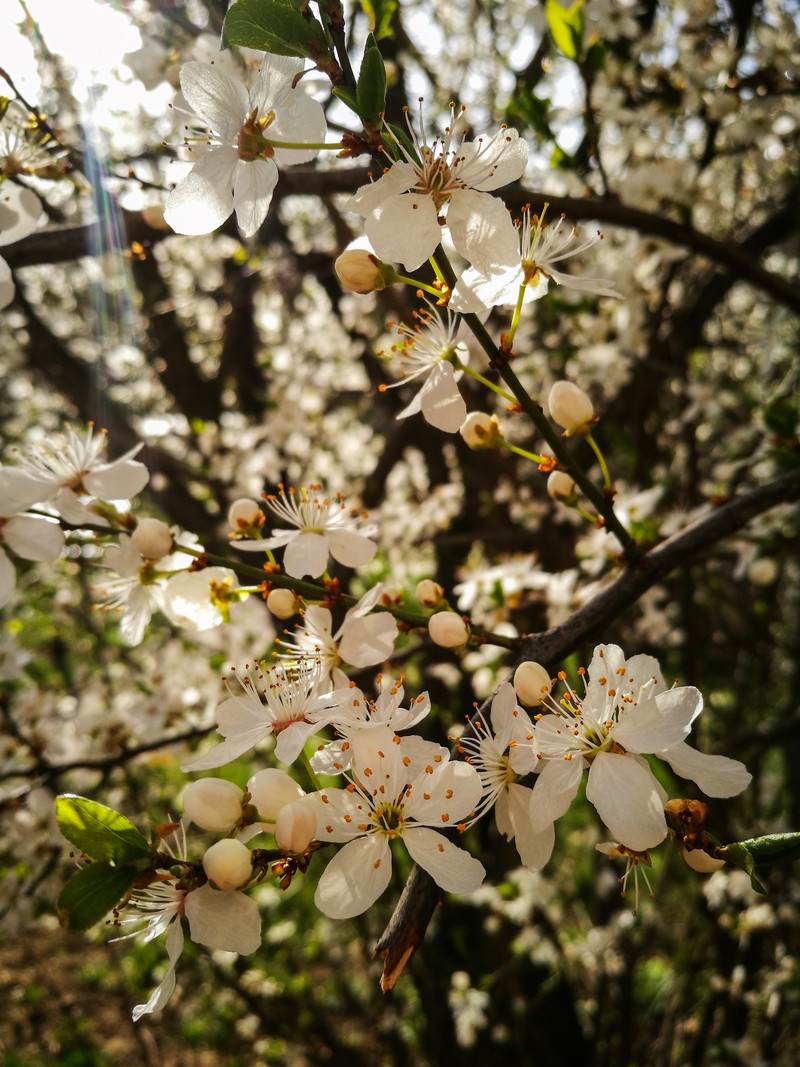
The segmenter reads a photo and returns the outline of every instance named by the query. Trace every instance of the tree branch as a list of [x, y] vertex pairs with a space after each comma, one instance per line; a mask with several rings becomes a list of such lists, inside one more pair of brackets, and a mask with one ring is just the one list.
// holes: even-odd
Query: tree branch
[[[534, 659], [552, 663], [572, 653], [588, 635], [616, 618], [645, 592], [681, 564], [743, 527], [749, 520], [779, 504], [800, 499], [800, 469], [779, 477], [767, 484], [735, 497], [685, 530], [652, 549], [633, 566], [627, 567], [614, 582], [563, 623], [539, 634], [529, 635], [522, 643], [518, 660]], [[392, 987], [423, 937], [442, 894], [427, 872], [415, 865], [393, 914], [374, 951], [384, 960], [381, 988], [385, 991]], [[490, 703], [490, 697], [479, 710], [481, 715]]]

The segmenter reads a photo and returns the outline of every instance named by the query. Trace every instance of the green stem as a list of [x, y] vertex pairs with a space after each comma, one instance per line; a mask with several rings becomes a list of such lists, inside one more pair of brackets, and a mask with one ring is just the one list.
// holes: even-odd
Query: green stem
[[323, 142], [317, 143], [278, 141], [264, 138], [265, 143], [272, 148], [291, 150], [304, 150], [311, 149], [320, 151], [325, 150], [341, 150], [344, 146], [342, 142], [334, 143]]
[[468, 366], [462, 363], [461, 368], [465, 373], [504, 399], [511, 403], [515, 403], [515, 398], [508, 392], [504, 390], [481, 374]]
[[395, 273], [393, 277], [393, 282], [401, 282], [411, 286], [415, 289], [424, 291], [436, 297], [437, 301], [442, 300], [442, 292], [434, 287], [417, 279], [407, 276]]
[[529, 417], [547, 442], [556, 458], [570, 473], [578, 486], [603, 518], [606, 526], [619, 539], [626, 561], [631, 562], [638, 558], [639, 549], [635, 540], [620, 522], [610, 502], [588, 477], [560, 436], [551, 426], [542, 409], [531, 398], [508, 363], [508, 354], [500, 350], [477, 315], [470, 313], [463, 316], [468, 326], [501, 376], [512, 392], [518, 404]]
[[520, 321], [524, 298], [525, 290], [525, 285], [520, 285], [517, 301], [512, 318], [512, 322], [506, 335], [506, 344], [509, 350], [512, 348], [514, 337]]
[[535, 454], [513, 445], [503, 438], [501, 440], [501, 445], [508, 450], [527, 459], [529, 459], [538, 464], [547, 463], [551, 458]]
[[586, 439], [596, 456], [600, 464], [603, 475], [605, 488], [610, 490], [612, 486], [610, 473], [604, 457], [596, 441], [591, 433], [587, 433]]
[[309, 759], [304, 750], [301, 750], [300, 755], [300, 761], [304, 767], [308, 775], [314, 790], [318, 791], [323, 787], [318, 777], [312, 767]]

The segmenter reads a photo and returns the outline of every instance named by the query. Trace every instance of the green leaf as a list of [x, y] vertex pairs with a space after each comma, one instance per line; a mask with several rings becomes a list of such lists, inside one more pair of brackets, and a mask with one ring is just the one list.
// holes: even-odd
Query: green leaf
[[321, 54], [327, 54], [328, 48], [322, 27], [316, 19], [306, 17], [291, 4], [290, 0], [238, 0], [227, 13], [224, 24], [224, 38], [227, 43], [252, 48], [279, 55], [318, 59]]
[[59, 920], [66, 929], [81, 931], [88, 929], [103, 918], [126, 894], [140, 873], [134, 866], [113, 866], [107, 863], [94, 863], [77, 871], [64, 887], [57, 900]]
[[397, 0], [361, 0], [361, 7], [367, 17], [369, 29], [377, 40], [391, 35], [391, 24], [397, 5]]
[[384, 109], [386, 89], [386, 74], [384, 62], [374, 38], [371, 34], [368, 36], [357, 84], [357, 95], [358, 111], [364, 122], [374, 124], [379, 122]]
[[545, 0], [545, 16], [554, 44], [566, 57], [572, 60], [578, 60], [582, 50], [584, 28], [583, 13], [583, 0], [575, 0], [569, 7], [565, 7], [557, 0]]
[[355, 113], [359, 115], [359, 109], [358, 100], [355, 92], [350, 88], [346, 86], [334, 86], [332, 89], [332, 94], [343, 101], [343, 103]]
[[768, 835], [731, 844], [727, 846], [728, 854], [733, 849], [746, 849], [756, 865], [761, 866], [777, 863], [790, 862], [800, 857], [800, 832], [787, 832]]
[[66, 793], [56, 798], [56, 814], [59, 827], [63, 835], [84, 853], [93, 859], [111, 864], [133, 865], [141, 870], [151, 860], [152, 850], [147, 840], [125, 816], [106, 806], [86, 798]]

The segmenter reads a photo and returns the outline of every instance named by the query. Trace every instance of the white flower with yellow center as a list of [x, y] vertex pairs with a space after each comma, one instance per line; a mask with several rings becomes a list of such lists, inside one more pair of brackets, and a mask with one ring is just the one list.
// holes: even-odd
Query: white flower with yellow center
[[517, 306], [522, 290], [522, 303], [528, 303], [544, 296], [551, 280], [567, 288], [596, 295], [620, 296], [608, 279], [566, 273], [561, 269], [565, 260], [582, 254], [604, 238], [600, 230], [585, 235], [562, 217], [555, 223], [544, 223], [544, 217], [533, 215], [525, 208], [520, 223], [514, 223], [508, 216], [499, 227], [490, 248], [486, 248], [486, 257], [490, 262], [489, 269], [472, 266], [465, 271], [454, 288], [451, 306], [459, 312], [474, 312], [497, 306]]
[[531, 825], [535, 831], [544, 830], [566, 811], [576, 794], [584, 772], [588, 768], [586, 794], [617, 843], [640, 853], [658, 844], [668, 833], [663, 807], [668, 797], [642, 754], [653, 754], [666, 761], [678, 775], [692, 779], [708, 795], [728, 798], [745, 789], [751, 778], [742, 763], [719, 755], [704, 755], [684, 744], [692, 723], [704, 707], [701, 692], [690, 686], [666, 689], [656, 659], [640, 654], [626, 661], [623, 651], [614, 645], [598, 645], [588, 671], [585, 696], [581, 699], [570, 687], [558, 703], [550, 696], [541, 703], [551, 711], [535, 723], [533, 747], [542, 767], [531, 796]]
[[177, 233], [193, 235], [211, 233], [235, 211], [238, 224], [245, 236], [252, 236], [264, 222], [279, 175], [278, 167], [308, 162], [316, 157], [327, 128], [322, 106], [292, 84], [304, 67], [303, 60], [275, 55], [267, 56], [249, 91], [238, 81], [211, 64], [196, 62], [184, 63], [180, 75], [181, 89], [191, 108], [211, 132], [187, 134], [186, 145], [192, 152], [205, 152], [167, 199], [163, 218]]
[[503, 225], [510, 222], [505, 204], [488, 193], [522, 177], [527, 160], [529, 147], [514, 130], [503, 127], [493, 137], [481, 137], [469, 142], [463, 140], [466, 127], [462, 109], [457, 118], [452, 106], [450, 125], [442, 138], [427, 144], [420, 114], [420, 135], [409, 125], [414, 151], [397, 142], [402, 158], [393, 162], [380, 179], [360, 189], [345, 207], [366, 217], [366, 233], [378, 257], [389, 262], [400, 262], [409, 270], [415, 270], [432, 255], [442, 238], [442, 227], [446, 225], [457, 251], [478, 268], [487, 269], [492, 265], [486, 255]]
[[411, 328], [402, 323], [396, 328], [402, 340], [392, 346], [391, 353], [398, 355], [400, 380], [382, 388], [394, 388], [427, 374], [422, 387], [412, 400], [396, 417], [402, 419], [421, 412], [428, 423], [445, 432], [456, 433], [468, 415], [466, 405], [460, 394], [457, 383], [463, 364], [468, 361], [469, 353], [465, 342], [466, 328], [464, 321], [448, 310], [440, 311], [431, 307], [415, 313], [416, 325]]
[[366, 911], [388, 886], [391, 875], [391, 840], [402, 839], [412, 859], [428, 872], [440, 888], [448, 892], [468, 892], [478, 888], [485, 874], [482, 864], [438, 831], [457, 827], [469, 817], [481, 799], [482, 787], [477, 771], [463, 762], [450, 762], [439, 746], [431, 745], [432, 758], [428, 764], [420, 768], [418, 746], [414, 747], [414, 759], [404, 751], [404, 742], [387, 727], [358, 731], [352, 737], [351, 785], [344, 789], [326, 788], [310, 795], [306, 803], [313, 804], [317, 819], [316, 837], [319, 841], [347, 842], [328, 864], [318, 884], [314, 903], [330, 918], [345, 919]]
[[318, 484], [306, 487], [284, 489], [282, 485], [278, 494], [270, 494], [265, 499], [270, 510], [294, 529], [273, 529], [271, 539], [233, 541], [236, 547], [246, 551], [261, 551], [285, 548], [283, 563], [287, 574], [299, 579], [306, 575], [317, 578], [327, 569], [329, 555], [345, 566], [355, 568], [369, 563], [378, 548], [370, 538], [377, 532], [373, 523], [361, 528], [367, 516], [359, 510], [347, 507], [344, 497], [340, 493], [332, 498], [322, 496]]

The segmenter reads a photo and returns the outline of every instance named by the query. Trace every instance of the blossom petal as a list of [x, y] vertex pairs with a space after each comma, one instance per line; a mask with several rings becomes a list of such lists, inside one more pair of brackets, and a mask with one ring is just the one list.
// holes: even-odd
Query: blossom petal
[[5, 552], [0, 547], [0, 607], [6, 604], [13, 594], [16, 584], [16, 574], [15, 567], [8, 558]]
[[680, 687], [666, 692], [656, 699], [646, 700], [642, 706], [634, 707], [622, 714], [612, 731], [614, 740], [630, 751], [640, 753], [658, 753], [671, 748], [683, 741], [690, 731], [692, 722], [702, 709], [703, 702], [701, 693], [694, 687]]
[[43, 214], [41, 202], [33, 191], [8, 181], [0, 185], [0, 246], [12, 244], [28, 236], [36, 229]]
[[531, 830], [535, 833], [541, 833], [567, 810], [577, 793], [583, 772], [583, 761], [579, 758], [567, 759], [554, 759], [546, 763], [533, 786], [530, 802]]
[[741, 762], [724, 756], [701, 753], [683, 742], [668, 750], [658, 753], [659, 757], [669, 763], [676, 774], [695, 782], [706, 795], [714, 797], [732, 797], [743, 791], [750, 783], [752, 776]]
[[431, 198], [414, 193], [402, 193], [383, 200], [366, 219], [365, 232], [380, 259], [400, 263], [408, 270], [414, 270], [421, 266], [435, 250], [441, 239], [441, 229], [435, 204]]
[[132, 1017], [134, 1022], [138, 1021], [143, 1015], [161, 1011], [168, 1001], [174, 991], [176, 983], [176, 965], [184, 947], [184, 934], [180, 919], [175, 917], [168, 928], [165, 941], [169, 960], [169, 965], [160, 983], [155, 989], [146, 1003], [137, 1005], [133, 1008]]
[[51, 562], [58, 558], [65, 543], [64, 533], [59, 525], [42, 518], [25, 515], [17, 515], [6, 522], [2, 528], [2, 537], [15, 554], [24, 559], [42, 562]]
[[270, 109], [275, 109], [284, 102], [292, 90], [292, 84], [295, 76], [303, 70], [304, 62], [302, 58], [269, 54], [264, 59], [251, 88], [249, 96], [249, 107], [257, 109], [259, 115], [266, 114]]
[[254, 900], [238, 890], [216, 890], [207, 884], [189, 893], [185, 900], [185, 913], [189, 923], [191, 939], [210, 948], [236, 952], [245, 955], [255, 952], [261, 946], [261, 918], [258, 906]]
[[327, 532], [331, 556], [345, 566], [354, 568], [362, 566], [370, 562], [377, 551], [377, 545], [358, 531], [345, 529], [334, 529]]
[[452, 195], [447, 212], [447, 224], [456, 249], [478, 270], [486, 275], [491, 274], [495, 264], [506, 265], [519, 261], [519, 237], [504, 203], [490, 194], [466, 189], [458, 189]]
[[371, 617], [358, 619], [349, 624], [340, 641], [339, 649], [342, 660], [356, 668], [361, 668], [381, 663], [391, 654], [398, 631], [395, 619], [388, 612], [381, 612]]
[[470, 892], [481, 884], [485, 876], [485, 869], [479, 861], [440, 833], [427, 827], [410, 827], [403, 832], [403, 840], [413, 860], [429, 873], [439, 887], [447, 892], [458, 893]]
[[208, 63], [188, 62], [181, 67], [180, 80], [182, 92], [193, 111], [212, 127], [224, 144], [233, 144], [248, 112], [248, 95], [242, 83]]
[[391, 876], [391, 852], [386, 838], [378, 833], [360, 837], [346, 844], [328, 863], [319, 881], [314, 899], [317, 907], [330, 918], [339, 919], [349, 918], [364, 912], [375, 902], [388, 886]]
[[[453, 367], [447, 360], [440, 360], [434, 367], [418, 395], [418, 404], [427, 422], [443, 432], [456, 433], [467, 417], [467, 408], [458, 388]], [[411, 413], [407, 408], [398, 418]]]
[[83, 480], [86, 490], [100, 500], [128, 500], [140, 493], [148, 482], [150, 476], [147, 467], [139, 461], [130, 459], [118, 461], [87, 474]]
[[287, 544], [283, 561], [286, 572], [293, 577], [299, 579], [306, 575], [316, 578], [324, 572], [327, 566], [329, 551], [329, 541], [327, 535], [302, 531]]
[[614, 840], [636, 851], [643, 851], [658, 844], [668, 834], [664, 815], [662, 793], [649, 767], [628, 756], [607, 752], [599, 752], [591, 764], [585, 795], [595, 807]]
[[224, 222], [232, 213], [234, 204], [233, 195], [234, 175], [240, 162], [237, 149], [232, 147], [219, 147], [211, 150], [197, 162], [189, 173], [176, 187], [167, 199], [164, 211], [164, 221], [178, 234], [197, 235], [210, 233]]
[[[327, 129], [324, 111], [320, 103], [307, 96], [300, 90], [294, 90], [285, 101], [274, 122], [265, 133], [270, 139], [319, 144], [325, 140]], [[275, 148], [273, 157], [279, 168], [309, 162], [319, 154], [319, 148], [299, 149], [285, 149]]]
[[458, 177], [471, 188], [488, 191], [497, 189], [520, 178], [524, 172], [529, 153], [529, 145], [525, 139], [520, 137], [516, 130], [506, 128], [501, 130], [491, 138], [478, 138], [459, 147]]
[[[541, 870], [549, 860], [554, 846], [555, 838], [554, 823], [549, 823], [543, 830], [535, 831], [531, 821], [531, 789], [516, 783], [511, 783], [498, 801], [496, 812], [498, 827], [510, 839], [514, 839], [522, 864], [530, 870]], [[505, 799], [504, 810], [511, 832], [502, 828], [500, 818], [500, 799]]]
[[59, 487], [58, 478], [45, 479], [29, 473], [19, 468], [0, 466], [0, 516], [9, 517], [25, 510], [32, 505], [45, 502], [51, 499]]
[[259, 159], [243, 163], [236, 171], [233, 192], [233, 199], [237, 222], [245, 237], [249, 237], [256, 233], [265, 220], [279, 175], [278, 169], [273, 159]]
[[12, 302], [15, 292], [15, 287], [12, 276], [11, 270], [6, 261], [0, 256], [0, 310], [6, 307]]
[[417, 180], [416, 169], [407, 161], [397, 161], [376, 181], [361, 187], [344, 205], [344, 210], [360, 214], [366, 217], [389, 198], [405, 192], [413, 188]]

